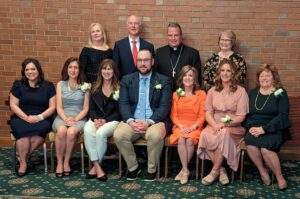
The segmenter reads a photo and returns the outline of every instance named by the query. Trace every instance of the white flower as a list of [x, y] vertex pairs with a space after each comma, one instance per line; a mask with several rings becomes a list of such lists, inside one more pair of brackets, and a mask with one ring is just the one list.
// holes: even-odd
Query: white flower
[[284, 91], [282, 90], [284, 89], [280, 88], [278, 89], [274, 92], [274, 96], [278, 96], [282, 94], [281, 93]]
[[226, 115], [224, 116], [226, 117], [221, 118], [221, 122], [223, 122], [225, 124], [230, 124], [230, 123], [232, 120], [230, 116]]
[[112, 97], [115, 101], [118, 101], [119, 97], [119, 90], [117, 90], [113, 92]]
[[177, 95], [183, 97], [181, 96], [185, 96], [185, 92], [182, 88], [178, 88], [176, 91]]
[[91, 89], [91, 84], [89, 83], [84, 82], [84, 83], [80, 85], [80, 89], [84, 92], [86, 92], [86, 91]]
[[155, 85], [155, 89], [160, 90], [162, 87], [162, 85], [158, 83], [158, 84]]

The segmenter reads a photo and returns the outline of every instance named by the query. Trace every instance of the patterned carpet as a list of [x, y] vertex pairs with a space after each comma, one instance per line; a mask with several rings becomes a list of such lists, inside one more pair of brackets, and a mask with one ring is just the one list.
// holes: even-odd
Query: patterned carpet
[[227, 186], [222, 186], [218, 183], [208, 186], [203, 186], [200, 181], [193, 176], [187, 185], [181, 185], [172, 179], [178, 171], [178, 160], [170, 163], [171, 167], [169, 172], [173, 174], [169, 179], [162, 179], [157, 182], [144, 182], [142, 178], [130, 183], [123, 178], [118, 180], [117, 171], [117, 161], [110, 160], [106, 160], [103, 166], [108, 172], [109, 181], [105, 182], [100, 182], [95, 179], [87, 180], [80, 173], [80, 159], [77, 154], [72, 160], [72, 168], [74, 168], [74, 172], [71, 176], [60, 179], [56, 178], [53, 173], [43, 174], [43, 160], [41, 154], [35, 154], [31, 160], [30, 173], [23, 178], [19, 178], [14, 175], [11, 170], [10, 149], [6, 148], [0, 148], [0, 198], [108, 198], [115, 199], [124, 198], [128, 199], [143, 198], [155, 199], [164, 198], [207, 198], [211, 199], [232, 198], [258, 198], [262, 199], [273, 198], [284, 198], [288, 199], [295, 198], [300, 198], [300, 161], [284, 161], [282, 164], [284, 175], [287, 176], [289, 187], [286, 191], [278, 191], [276, 184], [268, 187], [261, 185], [256, 170], [250, 163], [246, 161], [245, 168], [246, 179], [242, 182], [237, 180]]

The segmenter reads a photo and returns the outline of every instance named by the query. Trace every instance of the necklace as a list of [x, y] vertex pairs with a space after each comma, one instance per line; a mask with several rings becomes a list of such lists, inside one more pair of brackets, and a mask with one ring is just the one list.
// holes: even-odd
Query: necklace
[[171, 56], [170, 57], [170, 61], [172, 69], [172, 75], [174, 79], [176, 73], [175, 70], [177, 66], [180, 59], [182, 52], [183, 46], [182, 44], [179, 55], [176, 61], [175, 66], [172, 61]]
[[69, 80], [68, 82], [68, 89], [69, 91], [73, 91], [78, 89], [78, 84], [74, 84], [72, 85]]
[[258, 91], [255, 99], [255, 102], [254, 106], [255, 104], [255, 109], [259, 111], [261, 111], [265, 106], [271, 95], [271, 93], [269, 94], [267, 98], [263, 104], [259, 109], [257, 105], [258, 94], [259, 96], [259, 91]]

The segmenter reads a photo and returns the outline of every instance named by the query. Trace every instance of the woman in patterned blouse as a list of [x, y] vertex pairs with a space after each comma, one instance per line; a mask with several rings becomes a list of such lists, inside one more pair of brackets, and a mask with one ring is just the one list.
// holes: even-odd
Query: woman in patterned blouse
[[218, 44], [219, 44], [220, 51], [217, 53], [213, 53], [213, 54], [206, 62], [203, 69], [203, 85], [205, 90], [208, 91], [213, 85], [214, 87], [214, 80], [216, 73], [218, 67], [221, 60], [225, 58], [229, 59], [235, 63], [238, 68], [238, 70], [237, 81], [243, 86], [245, 86], [246, 82], [245, 83], [246, 75], [246, 64], [244, 58], [239, 53], [234, 51], [236, 47], [236, 36], [234, 32], [230, 30], [226, 30], [220, 33]]

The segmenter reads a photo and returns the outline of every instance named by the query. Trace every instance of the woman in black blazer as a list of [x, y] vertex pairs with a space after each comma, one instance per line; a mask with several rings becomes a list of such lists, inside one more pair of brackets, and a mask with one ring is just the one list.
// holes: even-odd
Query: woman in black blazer
[[88, 153], [89, 157], [93, 164], [93, 166], [89, 172], [86, 177], [87, 179], [92, 178], [96, 178], [101, 181], [106, 181], [107, 177], [100, 164], [102, 160], [107, 149], [107, 138], [113, 135], [113, 133], [119, 122], [120, 116], [118, 108], [119, 88], [119, 83], [118, 79], [119, 74], [118, 69], [115, 63], [110, 59], [106, 59], [101, 62], [100, 67], [98, 72], [98, 76], [97, 80], [93, 86], [91, 93], [90, 103], [89, 120], [84, 127], [84, 141], [86, 149]]

